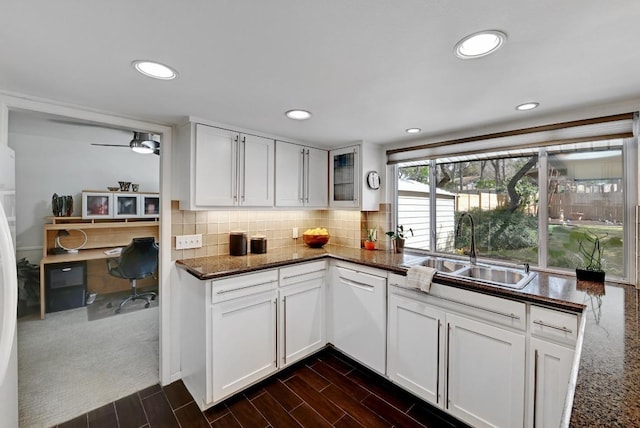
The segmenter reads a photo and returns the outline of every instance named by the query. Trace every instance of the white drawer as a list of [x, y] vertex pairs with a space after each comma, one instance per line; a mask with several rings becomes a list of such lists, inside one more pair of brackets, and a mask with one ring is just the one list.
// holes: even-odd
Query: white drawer
[[215, 303], [255, 294], [277, 288], [278, 278], [278, 269], [263, 271], [241, 275], [235, 275], [226, 279], [212, 280], [212, 286], [211, 303]]
[[407, 287], [407, 276], [393, 273], [389, 273], [388, 276], [388, 285], [390, 286]]
[[322, 276], [326, 275], [326, 261], [322, 260], [308, 263], [297, 264], [295, 265], [281, 268], [279, 272], [280, 285], [281, 287], [305, 281]]
[[526, 303], [457, 288], [433, 282], [429, 293], [425, 293], [431, 303], [449, 310], [453, 310], [462, 314], [468, 315], [491, 322], [495, 324], [509, 327], [520, 330], [526, 330]]
[[546, 338], [573, 345], [577, 341], [578, 325], [578, 315], [532, 305], [530, 312], [530, 328], [531, 334], [539, 337]]

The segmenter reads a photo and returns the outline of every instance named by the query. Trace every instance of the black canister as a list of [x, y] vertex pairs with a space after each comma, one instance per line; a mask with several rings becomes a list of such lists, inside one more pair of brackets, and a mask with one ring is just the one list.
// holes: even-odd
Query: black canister
[[230, 234], [230, 238], [229, 245], [230, 255], [235, 256], [243, 256], [247, 254], [247, 237], [245, 232], [241, 231], [231, 231]]
[[256, 235], [251, 237], [250, 243], [250, 247], [251, 253], [256, 254], [263, 254], [267, 252], [267, 241], [265, 236], [261, 235]]

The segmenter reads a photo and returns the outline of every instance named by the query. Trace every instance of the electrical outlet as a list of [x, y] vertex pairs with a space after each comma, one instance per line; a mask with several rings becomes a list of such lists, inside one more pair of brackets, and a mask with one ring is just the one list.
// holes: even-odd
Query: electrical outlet
[[295, 226], [292, 230], [292, 237], [293, 239], [297, 239], [299, 236], [298, 232], [298, 228], [296, 227]]
[[202, 234], [195, 234], [193, 235], [184, 235], [176, 236], [176, 250], [183, 249], [202, 248]]

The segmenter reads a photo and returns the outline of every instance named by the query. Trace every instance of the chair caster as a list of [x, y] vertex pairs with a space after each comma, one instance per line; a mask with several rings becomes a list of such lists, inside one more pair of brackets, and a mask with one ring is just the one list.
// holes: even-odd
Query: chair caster
[[145, 305], [145, 308], [149, 308], [150, 307], [150, 303], [148, 301]]
[[153, 294], [151, 297], [151, 300], [155, 300], [156, 298], [155, 294], [154, 296]]
[[115, 313], [120, 313], [121, 312], [121, 308], [117, 308], [115, 311]]
[[109, 302], [106, 306], [107, 308], [111, 308], [113, 306], [111, 302]]

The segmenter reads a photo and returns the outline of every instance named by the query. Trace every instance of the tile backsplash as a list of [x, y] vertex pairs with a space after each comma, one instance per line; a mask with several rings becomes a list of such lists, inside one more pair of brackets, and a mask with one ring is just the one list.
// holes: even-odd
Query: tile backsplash
[[[378, 231], [378, 249], [387, 249], [385, 232], [388, 226], [383, 223], [391, 216], [386, 207], [381, 205], [382, 212], [367, 212], [340, 210], [244, 210], [188, 211], [180, 210], [177, 201], [172, 201], [172, 259], [178, 259], [229, 254], [229, 232], [233, 230], [245, 230], [249, 238], [257, 233], [267, 236], [267, 250], [304, 245], [301, 234], [308, 228], [325, 227], [330, 235], [330, 244], [354, 248], [360, 248], [366, 236], [365, 230], [366, 224], [376, 224]], [[203, 234], [203, 247], [198, 249], [175, 250], [175, 235]], [[294, 227], [298, 228], [300, 238], [292, 239], [292, 231]]]

